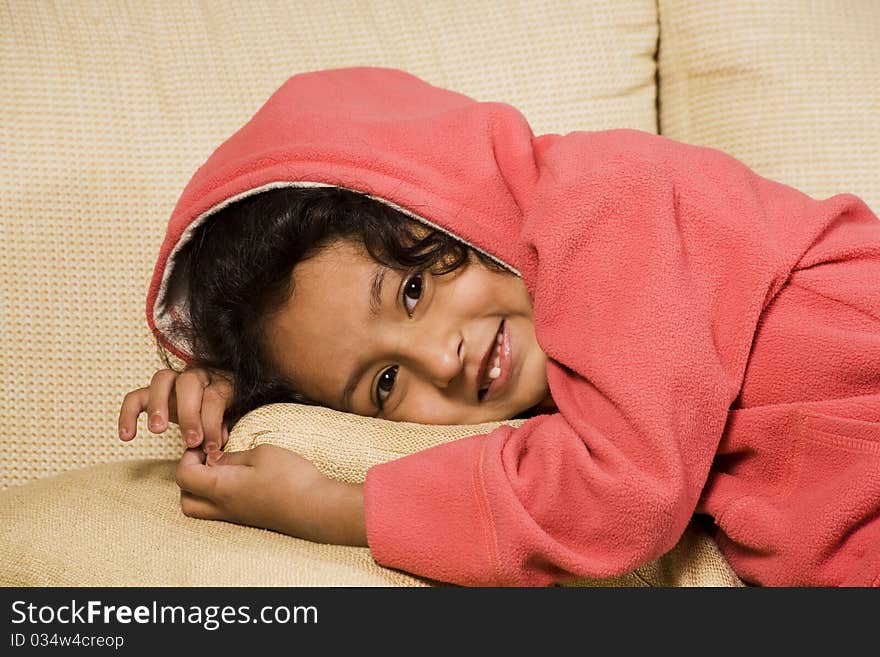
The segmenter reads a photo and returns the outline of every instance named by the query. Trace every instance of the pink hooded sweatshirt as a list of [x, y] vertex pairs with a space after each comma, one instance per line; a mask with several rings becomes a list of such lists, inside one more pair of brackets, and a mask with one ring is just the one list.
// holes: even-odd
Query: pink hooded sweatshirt
[[880, 221], [861, 199], [848, 193], [818, 201], [784, 184], [765, 179], [725, 153], [630, 129], [534, 135], [522, 114], [504, 103], [478, 102], [397, 70], [363, 67], [305, 73], [290, 78], [246, 124], [215, 151], [189, 182], [172, 214], [149, 291], [146, 317], [160, 342], [186, 360], [189, 352], [166, 336], [170, 316], [185, 310], [173, 275], [173, 257], [196, 225], [233, 200], [276, 186], [318, 184], [351, 188], [392, 204], [503, 262], [523, 279], [533, 300], [536, 337], [549, 359], [547, 378], [558, 411], [370, 468], [364, 489], [368, 542], [376, 562], [438, 580], [467, 585], [546, 585], [576, 576], [609, 577], [629, 571], [671, 550], [695, 513], [712, 517], [717, 542], [737, 573], [747, 582], [764, 585], [880, 585]]

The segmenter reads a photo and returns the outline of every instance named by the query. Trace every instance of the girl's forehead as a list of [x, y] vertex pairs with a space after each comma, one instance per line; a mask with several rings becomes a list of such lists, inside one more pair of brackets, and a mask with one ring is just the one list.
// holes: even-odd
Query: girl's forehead
[[[304, 277], [311, 279], [325, 277], [331, 272], [341, 269], [348, 270], [353, 274], [365, 269], [380, 264], [371, 257], [362, 244], [349, 241], [335, 241], [323, 247], [313, 255], [300, 262], [293, 269], [292, 274], [295, 285]], [[319, 284], [320, 281], [311, 280], [312, 284]]]
[[314, 256], [298, 264], [292, 271], [292, 292], [280, 314], [284, 316], [284, 323], [301, 325], [324, 324], [345, 319], [356, 319], [358, 315], [369, 308], [369, 298], [371, 282], [382, 266], [354, 246], [343, 244], [325, 249]]
[[293, 278], [292, 293], [285, 304], [266, 322], [266, 336], [269, 349], [285, 374], [293, 379], [306, 395], [321, 401], [345, 384], [339, 381], [343, 371], [355, 360], [370, 334], [370, 295], [375, 273], [381, 266], [353, 244], [341, 244], [324, 249], [311, 258], [297, 264], [292, 273]]

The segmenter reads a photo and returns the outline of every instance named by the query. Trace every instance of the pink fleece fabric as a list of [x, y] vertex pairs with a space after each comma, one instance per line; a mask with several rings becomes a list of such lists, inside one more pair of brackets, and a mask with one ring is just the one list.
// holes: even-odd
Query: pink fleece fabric
[[175, 253], [190, 226], [229, 200], [275, 183], [314, 182], [356, 189], [397, 205], [507, 263], [521, 275], [533, 300], [536, 337], [550, 360], [546, 374], [558, 411], [435, 448], [369, 469], [364, 487], [368, 543], [377, 562], [434, 579], [469, 585], [545, 585], [579, 576], [608, 577], [629, 571], [672, 549], [695, 513], [711, 517], [721, 549], [743, 580], [762, 585], [880, 585], [880, 221], [861, 199], [848, 193], [821, 200], [759, 175], [726, 153], [628, 129], [534, 136], [524, 116], [507, 104], [479, 102], [393, 69], [361, 67], [307, 73], [290, 78], [244, 127], [219, 147], [189, 182], [173, 212], [148, 294], [147, 318], [160, 340], [185, 359], [189, 354], [163, 336], [163, 317], [182, 310], [164, 295]]

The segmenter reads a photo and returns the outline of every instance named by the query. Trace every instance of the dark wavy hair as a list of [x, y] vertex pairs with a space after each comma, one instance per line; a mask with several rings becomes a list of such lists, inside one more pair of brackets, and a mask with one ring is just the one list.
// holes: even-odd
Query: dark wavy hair
[[[278, 402], [315, 403], [297, 391], [270, 358], [265, 338], [265, 320], [282, 307], [294, 289], [292, 270], [296, 264], [316, 254], [324, 247], [341, 239], [362, 244], [373, 259], [391, 268], [404, 271], [429, 271], [436, 275], [447, 274], [476, 259], [495, 271], [509, 271], [497, 262], [446, 233], [431, 228], [388, 205], [359, 192], [335, 187], [284, 187], [256, 193], [224, 207], [195, 229], [191, 238], [175, 258], [175, 271], [185, 279], [189, 318], [177, 320], [169, 334], [176, 341], [183, 339], [191, 345], [194, 365], [232, 378], [234, 393], [224, 417], [231, 426], [246, 413], [262, 405]], [[168, 366], [176, 370], [165, 351], [160, 349]]]

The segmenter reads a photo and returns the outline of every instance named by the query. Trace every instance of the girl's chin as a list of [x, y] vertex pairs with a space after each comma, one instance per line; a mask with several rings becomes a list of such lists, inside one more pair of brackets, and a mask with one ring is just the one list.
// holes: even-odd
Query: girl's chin
[[552, 398], [548, 394], [545, 398], [523, 409], [518, 413], [513, 416], [513, 419], [520, 419], [532, 417], [543, 414], [556, 412], [557, 408], [553, 402]]

